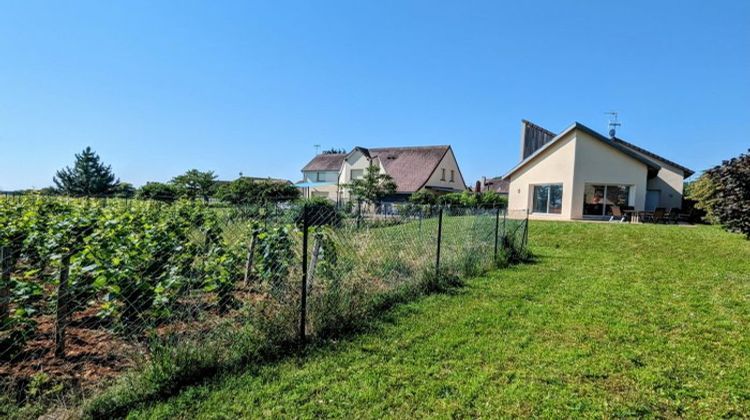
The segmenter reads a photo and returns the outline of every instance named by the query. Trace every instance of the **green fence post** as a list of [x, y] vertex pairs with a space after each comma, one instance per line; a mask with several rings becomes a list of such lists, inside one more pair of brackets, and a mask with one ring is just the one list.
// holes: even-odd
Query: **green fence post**
[[302, 270], [301, 293], [300, 321], [299, 330], [299, 337], [300, 343], [304, 343], [306, 338], [306, 311], [307, 289], [307, 262], [308, 242], [309, 220], [308, 207], [305, 203], [303, 206], [303, 232], [302, 255]]
[[436, 275], [439, 276], [440, 274], [440, 257], [441, 251], [442, 233], [443, 213], [443, 209], [442, 205], [439, 209], [438, 220], [438, 233], [437, 237], [436, 260]]

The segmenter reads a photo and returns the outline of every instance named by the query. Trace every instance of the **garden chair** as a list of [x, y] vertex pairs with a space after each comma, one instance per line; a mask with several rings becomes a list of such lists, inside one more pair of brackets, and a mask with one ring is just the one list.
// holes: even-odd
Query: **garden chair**
[[666, 212], [665, 208], [656, 208], [653, 213], [648, 219], [649, 222], [658, 223], [663, 222]]
[[680, 209], [676, 208], [671, 208], [665, 218], [665, 223], [670, 223], [677, 224], [680, 216]]
[[613, 206], [611, 207], [612, 215], [609, 221], [611, 222], [617, 220], [622, 223], [626, 221], [626, 217], [621, 210], [622, 209], [618, 206]]

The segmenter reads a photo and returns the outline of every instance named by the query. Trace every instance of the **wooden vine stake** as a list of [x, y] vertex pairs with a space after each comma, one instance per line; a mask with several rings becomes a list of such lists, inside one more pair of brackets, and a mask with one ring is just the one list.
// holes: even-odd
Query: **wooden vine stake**
[[57, 291], [55, 332], [55, 347], [54, 352], [55, 356], [61, 358], [65, 356], [65, 333], [69, 318], [68, 302], [69, 298], [69, 285], [68, 283], [70, 267], [70, 253], [66, 252], [62, 257], [58, 288]]
[[244, 283], [246, 287], [248, 287], [252, 276], [253, 262], [256, 244], [257, 238], [257, 233], [253, 232], [251, 237], [251, 241], [249, 246], [245, 264], [244, 279]]
[[308, 293], [312, 290], [312, 286], [315, 272], [317, 264], [318, 264], [319, 256], [322, 244], [322, 234], [317, 234], [314, 241], [311, 259], [307, 275], [307, 287]]
[[9, 316], [10, 304], [10, 294], [11, 272], [12, 271], [10, 249], [9, 247], [0, 247], [0, 267], [1, 271], [0, 278], [0, 325], [3, 325]]

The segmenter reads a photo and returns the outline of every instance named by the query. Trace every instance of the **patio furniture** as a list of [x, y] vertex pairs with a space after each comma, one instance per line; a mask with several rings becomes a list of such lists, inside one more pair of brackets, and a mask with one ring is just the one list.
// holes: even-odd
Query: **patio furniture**
[[626, 218], [625, 214], [622, 212], [619, 206], [613, 206], [611, 207], [612, 215], [609, 221], [611, 222], [619, 218], [619, 222], [625, 222]]
[[652, 214], [646, 216], [645, 221], [655, 223], [659, 223], [664, 221], [666, 210], [665, 208], [656, 208]]
[[625, 215], [628, 221], [632, 223], [639, 223], [641, 219], [641, 213], [644, 213], [636, 210], [632, 208], [626, 208], [621, 211], [625, 214]]
[[664, 221], [669, 224], [670, 223], [677, 224], [680, 216], [680, 209], [676, 208], [671, 208], [665, 217]]

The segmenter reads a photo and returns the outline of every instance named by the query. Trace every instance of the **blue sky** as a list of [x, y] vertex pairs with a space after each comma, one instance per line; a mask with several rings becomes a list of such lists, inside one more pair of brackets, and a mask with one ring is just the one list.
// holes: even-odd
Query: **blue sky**
[[500, 175], [518, 162], [520, 119], [525, 118], [558, 132], [576, 120], [606, 133], [606, 111], [619, 110], [623, 124], [618, 134], [623, 138], [699, 171], [750, 148], [750, 1], [570, 1], [503, 2], [497, 1], [319, 1], [209, 2], [132, 0], [77, 2], [3, 1], [0, 16], [0, 190], [48, 186], [56, 169], [72, 163], [73, 154], [90, 144], [122, 179], [138, 185], [151, 180], [164, 181], [191, 168], [216, 171], [224, 180], [243, 174], [300, 179], [300, 169], [314, 154], [313, 144], [332, 147], [452, 144], [468, 183], [483, 175]]

